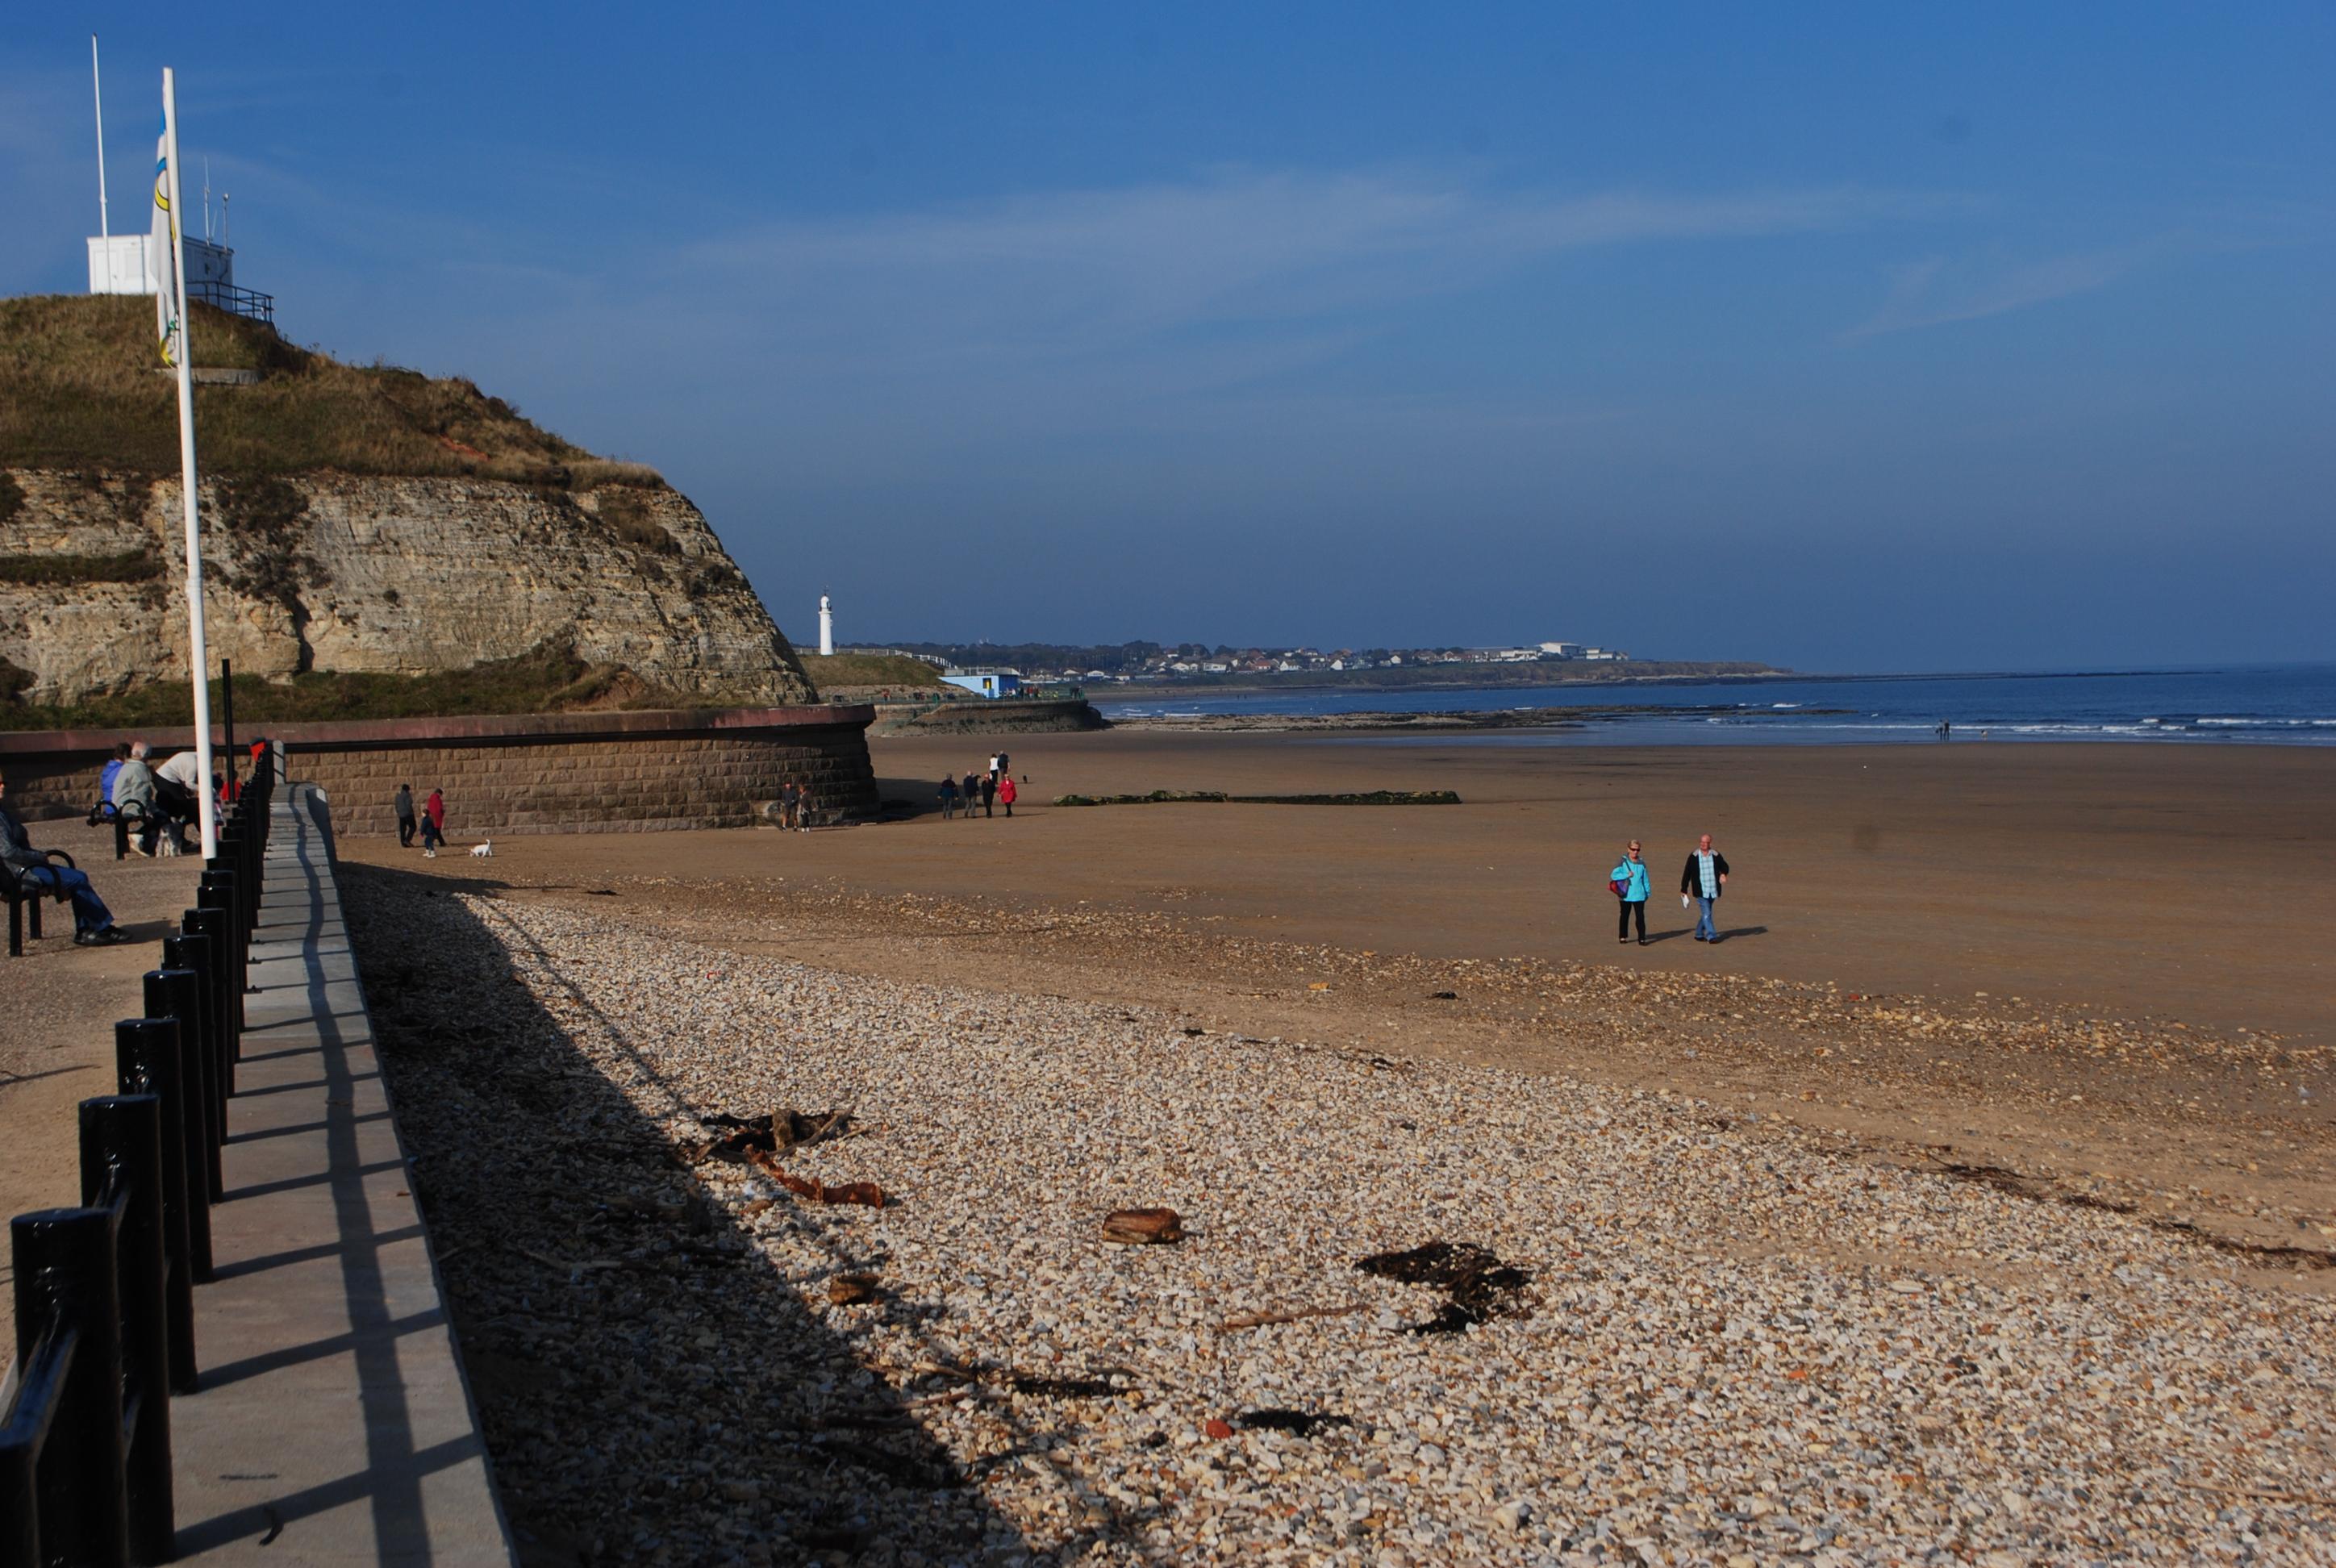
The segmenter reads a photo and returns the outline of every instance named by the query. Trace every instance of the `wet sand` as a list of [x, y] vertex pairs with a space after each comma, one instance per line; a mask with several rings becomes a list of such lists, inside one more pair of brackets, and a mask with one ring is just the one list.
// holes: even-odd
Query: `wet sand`
[[[1839, 982], [1859, 991], [2011, 994], [2228, 1028], [2268, 1029], [2326, 1043], [2336, 1008], [2336, 890], [2322, 820], [2336, 797], [2336, 749], [2051, 745], [1643, 749], [1333, 741], [1270, 735], [1110, 733], [1006, 737], [1029, 799], [1016, 819], [941, 824], [932, 797], [943, 768], [984, 763], [992, 739], [877, 741], [873, 751], [886, 796], [912, 801], [927, 816], [878, 832], [748, 838], [742, 852], [716, 835], [652, 835], [594, 844], [590, 863], [702, 876], [728, 871], [842, 876], [868, 892], [989, 896], [1052, 905], [1080, 901], [1213, 918], [1229, 932], [1448, 958], [1530, 955], [1609, 963], [1617, 954], [1606, 875], [1628, 838], [1643, 842], [1656, 888], [1650, 925], [1666, 940], [1623, 956], [1632, 965]], [[1193, 804], [1049, 809], [1055, 795], [1199, 788], [1270, 794], [1455, 788], [1462, 806], [1368, 808]], [[1736, 871], [1719, 910], [1729, 940], [1715, 949], [1695, 943], [1676, 892], [1681, 864], [1699, 832], [1711, 832]]]

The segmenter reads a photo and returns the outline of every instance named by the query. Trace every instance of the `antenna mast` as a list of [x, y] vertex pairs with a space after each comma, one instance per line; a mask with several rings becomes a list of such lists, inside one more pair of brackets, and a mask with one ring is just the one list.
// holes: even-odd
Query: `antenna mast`
[[100, 75], [97, 34], [92, 34], [92, 81], [96, 112], [96, 129], [101, 209], [101, 239], [110, 240], [110, 226], [108, 213], [102, 128], [102, 83]]

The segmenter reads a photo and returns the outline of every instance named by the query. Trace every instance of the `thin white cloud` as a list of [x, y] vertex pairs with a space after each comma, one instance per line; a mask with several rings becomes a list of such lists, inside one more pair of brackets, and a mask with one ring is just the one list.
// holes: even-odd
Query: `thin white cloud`
[[1319, 320], [1464, 289], [1563, 252], [1594, 247], [1802, 234], [1953, 215], [1971, 209], [1967, 198], [1842, 188], [1699, 195], [1625, 192], [1572, 197], [1536, 192], [1497, 192], [1420, 174], [1231, 172], [1194, 182], [1022, 197], [943, 210], [768, 224], [685, 250], [671, 269], [676, 294], [698, 297], [754, 285], [774, 322], [800, 326], [810, 343], [848, 336], [859, 353], [942, 338], [991, 354], [1008, 346], [1040, 352], [1112, 350], [1132, 338], [1191, 328]]
[[1884, 302], [1872, 317], [1845, 335], [1856, 338], [1977, 320], [2095, 291], [2112, 284], [2166, 251], [2166, 241], [2154, 241], [2020, 262], [2008, 262], [1994, 255], [1959, 258], [1932, 256], [1896, 269]]

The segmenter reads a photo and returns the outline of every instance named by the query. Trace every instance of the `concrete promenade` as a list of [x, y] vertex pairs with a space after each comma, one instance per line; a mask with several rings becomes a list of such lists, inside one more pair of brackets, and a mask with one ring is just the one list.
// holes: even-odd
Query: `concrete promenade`
[[213, 1210], [215, 1280], [194, 1293], [201, 1390], [171, 1404], [179, 1543], [182, 1560], [274, 1563], [510, 1563], [512, 1553], [459, 1365], [426, 1235], [408, 1181], [336, 893], [325, 798], [312, 786], [292, 786], [276, 802], [243, 1045], [224, 1156], [226, 1201]]

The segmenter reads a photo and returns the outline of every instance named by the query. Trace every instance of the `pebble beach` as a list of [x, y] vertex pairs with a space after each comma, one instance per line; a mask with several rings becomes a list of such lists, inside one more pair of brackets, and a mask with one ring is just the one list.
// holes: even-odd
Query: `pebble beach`
[[[648, 935], [622, 919], [369, 876], [353, 883], [349, 911], [400, 1115], [503, 1493], [528, 1560], [602, 1563], [1221, 1562], [1224, 1563], [2324, 1562], [2336, 1553], [2336, 1302], [2292, 1273], [2121, 1214], [1966, 1182], [1691, 1097], [1213, 1030], [1142, 1008], [850, 975]], [[1357, 1264], [1441, 1243], [1500, 1287], [1475, 1293]], [[1183, 1239], [1152, 1246], [1104, 1241], [1105, 1217], [1136, 1206], [1174, 1209]], [[740, 1124], [776, 1114], [815, 1139], [743, 1159], [721, 1147]], [[854, 1184], [881, 1189], [882, 1206], [819, 1200]]]

